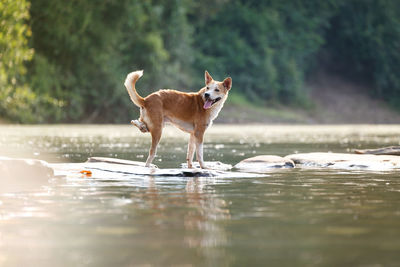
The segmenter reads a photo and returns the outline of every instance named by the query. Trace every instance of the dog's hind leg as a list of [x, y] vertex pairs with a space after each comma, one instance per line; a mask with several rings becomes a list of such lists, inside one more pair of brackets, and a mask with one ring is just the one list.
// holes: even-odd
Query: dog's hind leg
[[148, 157], [146, 161], [146, 167], [149, 167], [153, 160], [156, 155], [157, 149], [158, 144], [161, 138], [162, 131], [162, 127], [158, 127], [160, 128], [154, 129], [150, 132], [152, 137], [152, 142]]
[[192, 168], [193, 167], [192, 164], [193, 159], [195, 150], [195, 138], [193, 134], [191, 134], [190, 137], [188, 144], [187, 157], [187, 164], [188, 168]]

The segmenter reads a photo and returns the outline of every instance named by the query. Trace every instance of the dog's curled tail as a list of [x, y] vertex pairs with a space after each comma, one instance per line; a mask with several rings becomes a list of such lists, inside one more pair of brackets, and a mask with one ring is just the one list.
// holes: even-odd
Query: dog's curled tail
[[133, 103], [139, 107], [143, 107], [144, 103], [144, 98], [139, 95], [136, 90], [135, 85], [136, 83], [143, 74], [143, 70], [138, 70], [140, 71], [135, 71], [128, 74], [125, 80], [124, 84], [128, 92]]

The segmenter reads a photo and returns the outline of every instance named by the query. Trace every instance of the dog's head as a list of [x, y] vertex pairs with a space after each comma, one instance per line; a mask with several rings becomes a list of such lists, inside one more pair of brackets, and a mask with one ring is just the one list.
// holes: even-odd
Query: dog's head
[[205, 84], [206, 86], [205, 91], [203, 95], [204, 103], [204, 109], [208, 109], [212, 107], [217, 103], [221, 101], [225, 101], [226, 97], [227, 97], [228, 93], [232, 86], [232, 79], [229, 77], [225, 78], [224, 81], [220, 82], [219, 81], [215, 81], [207, 71], [205, 71]]

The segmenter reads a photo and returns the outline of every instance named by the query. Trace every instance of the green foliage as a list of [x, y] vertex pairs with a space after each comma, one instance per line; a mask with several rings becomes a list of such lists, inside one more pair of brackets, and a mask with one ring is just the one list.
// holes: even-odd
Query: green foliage
[[340, 69], [336, 69], [340, 73], [358, 77], [361, 80], [365, 80], [373, 84], [373, 94], [379, 97], [384, 98], [398, 108], [400, 107], [400, 2], [396, 1], [380, 0], [353, 0], [351, 1], [344, 1], [340, 6], [339, 12], [332, 20], [332, 26], [331, 30], [327, 32], [326, 37], [328, 41], [327, 49], [336, 62]]
[[[137, 115], [123, 86], [123, 80], [128, 72], [138, 69], [145, 69], [146, 74], [138, 87], [140, 92], [145, 95], [157, 88], [168, 84], [186, 86], [191, 82], [189, 73], [191, 60], [187, 55], [191, 52], [190, 40], [191, 29], [187, 23], [185, 7], [180, 1], [169, 1], [169, 3], [154, 1], [97, 1], [81, 0], [71, 1], [55, 0], [50, 3], [46, 0], [34, 0], [32, 4], [31, 12], [32, 16], [33, 46], [35, 50], [35, 56], [30, 67], [31, 85], [40, 92], [50, 94], [64, 103], [62, 121], [103, 121], [124, 122]], [[180, 72], [184, 75], [175, 75]]]
[[333, 61], [342, 74], [346, 73], [375, 85], [374, 94], [394, 104], [400, 103], [400, 6], [396, 0], [295, 0], [291, 1], [271, 0], [208, 0], [204, 1], [184, 0], [107, 0], [103, 1], [81, 0], [34, 0], [29, 4], [28, 0], [0, 0], [1, 21], [0, 26], [0, 116], [22, 122], [126, 122], [138, 115], [138, 110], [130, 101], [123, 84], [126, 74], [134, 70], [145, 69], [145, 74], [136, 87], [141, 95], [146, 95], [160, 88], [176, 88], [181, 90], [194, 91], [204, 86], [203, 73], [206, 68], [217, 80], [229, 75], [233, 78], [233, 94], [238, 93], [257, 105], [278, 105], [306, 106], [308, 102], [308, 93], [305, 87], [305, 79], [318, 69], [329, 67]]
[[30, 30], [25, 21], [29, 16], [28, 10], [29, 8], [29, 2], [22, 0], [18, 1], [10, 0], [2, 0], [0, 3], [0, 116], [8, 118], [13, 120], [28, 121], [32, 120], [30, 110], [31, 107], [30, 102], [35, 99], [35, 96], [20, 79], [25, 73], [26, 69], [23, 62], [31, 59], [32, 54], [32, 50], [28, 48], [27, 39], [30, 34]]
[[303, 86], [304, 74], [309, 66], [308, 61], [323, 43], [322, 33], [327, 24], [327, 19], [331, 16], [332, 8], [328, 1], [321, 4], [320, 1], [245, 1], [235, 0], [226, 5], [219, 6], [218, 11], [206, 18], [206, 22], [202, 24], [196, 43], [200, 52], [197, 60], [200, 68], [209, 68], [211, 72], [215, 72], [222, 76], [229, 74], [234, 77], [234, 88], [254, 100], [261, 98], [265, 101], [296, 104], [304, 104], [306, 99]]
[[115, 89], [119, 87], [122, 78], [116, 72], [119, 66], [118, 59], [118, 41], [121, 37], [120, 31], [116, 30], [122, 26], [124, 16], [119, 17], [118, 13], [125, 14], [127, 1], [69, 1], [55, 0], [50, 2], [45, 0], [34, 0], [31, 7], [33, 36], [32, 45], [35, 49], [35, 56], [29, 69], [31, 78], [31, 85], [39, 92], [52, 95], [64, 104], [61, 120], [68, 121], [76, 121], [86, 118], [93, 119], [97, 117], [107, 115], [108, 110], [113, 106], [118, 106], [117, 99], [121, 95], [120, 90]]
[[18, 122], [28, 123], [37, 122], [44, 122], [60, 119], [60, 108], [64, 104], [52, 97], [46, 92], [34, 92], [27, 82], [26, 75], [27, 72], [25, 63], [31, 60], [34, 50], [28, 46], [28, 39], [31, 35], [31, 30], [27, 23], [29, 16], [29, 2], [22, 0], [2, 0], [0, 3], [0, 12], [1, 16], [0, 29], [0, 116]]

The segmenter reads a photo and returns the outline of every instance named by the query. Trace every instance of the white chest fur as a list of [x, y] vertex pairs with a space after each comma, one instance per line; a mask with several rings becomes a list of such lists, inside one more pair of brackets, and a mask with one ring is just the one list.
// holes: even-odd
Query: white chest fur
[[210, 127], [213, 121], [218, 115], [222, 108], [227, 97], [225, 95], [225, 97], [215, 104], [210, 111], [210, 116], [209, 121], [208, 123]]

